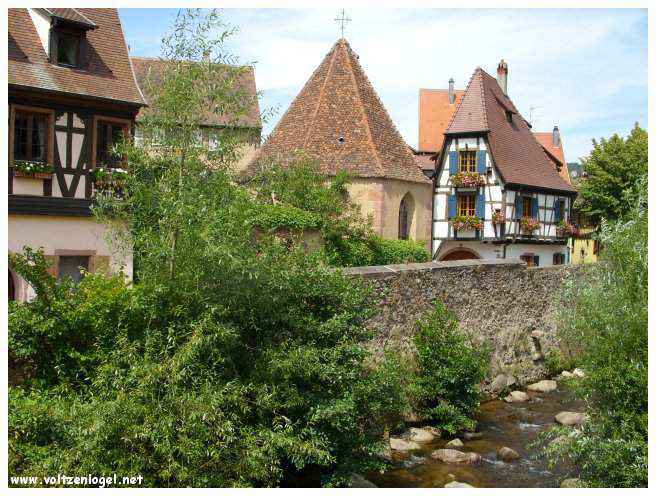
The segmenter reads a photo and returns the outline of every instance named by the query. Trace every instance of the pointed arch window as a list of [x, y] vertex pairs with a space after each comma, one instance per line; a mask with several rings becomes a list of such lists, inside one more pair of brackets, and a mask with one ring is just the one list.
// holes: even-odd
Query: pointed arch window
[[409, 192], [407, 193], [400, 202], [399, 210], [398, 231], [398, 239], [409, 239], [410, 235], [410, 229], [412, 222], [414, 202]]

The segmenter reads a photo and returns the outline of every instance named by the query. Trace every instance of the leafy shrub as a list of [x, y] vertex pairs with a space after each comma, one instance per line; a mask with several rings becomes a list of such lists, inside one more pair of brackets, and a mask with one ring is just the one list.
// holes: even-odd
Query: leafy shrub
[[252, 217], [247, 221], [250, 225], [269, 230], [284, 229], [294, 230], [298, 231], [320, 229], [322, 226], [322, 220], [317, 214], [295, 207], [287, 205], [274, 204], [256, 204], [253, 208], [251, 213]]
[[590, 421], [584, 425], [580, 435], [557, 455], [571, 461], [588, 485], [598, 487], [631, 487], [647, 485], [647, 415], [648, 403], [647, 386], [648, 250], [647, 181], [645, 176], [632, 189], [635, 199], [633, 210], [616, 222], [602, 224], [601, 239], [604, 249], [601, 262], [590, 268], [582, 284], [571, 285], [569, 298], [573, 305], [564, 310], [560, 320], [560, 331], [563, 339], [574, 349], [579, 349], [579, 359], [586, 374], [578, 389], [586, 401]]
[[424, 244], [413, 240], [396, 240], [373, 237], [373, 241], [375, 256], [375, 265], [380, 265], [404, 263], [414, 263], [430, 261], [431, 257]]
[[414, 339], [417, 352], [417, 371], [410, 384], [410, 393], [420, 413], [438, 423], [441, 428], [448, 432], [453, 433], [463, 429], [474, 429], [475, 421], [471, 418], [478, 408], [480, 400], [478, 386], [486, 376], [489, 359], [489, 352], [486, 347], [474, 346], [469, 339], [459, 328], [458, 322], [454, 315], [438, 302], [434, 310], [419, 322]]

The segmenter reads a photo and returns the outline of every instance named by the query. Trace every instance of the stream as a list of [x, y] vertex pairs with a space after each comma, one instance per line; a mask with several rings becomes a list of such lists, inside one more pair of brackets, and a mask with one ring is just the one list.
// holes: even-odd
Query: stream
[[[555, 425], [554, 416], [563, 410], [582, 411], [584, 404], [559, 383], [559, 389], [550, 393], [529, 393], [530, 401], [522, 403], [507, 403], [501, 400], [494, 400], [484, 403], [477, 418], [482, 438], [474, 440], [461, 439], [465, 445], [458, 450], [478, 453], [483, 459], [476, 464], [451, 464], [432, 459], [430, 453], [442, 447], [453, 438], [447, 435], [430, 443], [421, 444], [421, 449], [407, 453], [394, 452], [394, 466], [383, 474], [371, 473], [366, 476], [375, 486], [391, 488], [408, 487], [441, 487], [454, 480], [478, 487], [558, 487], [564, 475], [558, 468], [549, 470], [545, 461], [534, 459], [535, 452], [527, 447], [537, 438], [539, 433]], [[521, 459], [507, 463], [497, 459], [496, 451], [505, 445], [518, 452]]]

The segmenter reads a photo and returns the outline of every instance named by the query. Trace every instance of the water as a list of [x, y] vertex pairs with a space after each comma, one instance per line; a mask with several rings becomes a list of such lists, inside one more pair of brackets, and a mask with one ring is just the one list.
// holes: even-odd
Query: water
[[[539, 433], [555, 425], [554, 416], [561, 411], [582, 411], [582, 402], [571, 395], [567, 390], [562, 389], [549, 393], [528, 393], [531, 398], [530, 402], [509, 404], [496, 399], [483, 404], [478, 419], [482, 438], [469, 441], [461, 438], [465, 446], [459, 450], [475, 452], [481, 455], [482, 461], [476, 464], [450, 464], [431, 459], [430, 454], [433, 450], [441, 448], [449, 441], [450, 437], [422, 445], [422, 449], [409, 454], [395, 454], [394, 467], [383, 474], [375, 473], [368, 474], [367, 478], [379, 487], [443, 487], [446, 483], [456, 480], [477, 487], [557, 487], [565, 474], [557, 468], [549, 469], [544, 461], [534, 459], [534, 451], [527, 446], [537, 439]], [[503, 446], [508, 446], [519, 453], [521, 459], [508, 463], [497, 460], [496, 451]]]

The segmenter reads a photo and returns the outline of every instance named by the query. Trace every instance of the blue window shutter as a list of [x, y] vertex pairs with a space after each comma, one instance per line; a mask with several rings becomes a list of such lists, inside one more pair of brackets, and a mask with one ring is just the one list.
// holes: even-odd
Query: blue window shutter
[[477, 170], [479, 174], [485, 174], [486, 172], [486, 156], [487, 154], [485, 150], [478, 150], [477, 155]]
[[456, 195], [450, 195], [448, 200], [448, 204], [449, 218], [455, 218], [457, 215], [457, 200]]
[[522, 197], [518, 194], [520, 193], [515, 193], [515, 218], [518, 219], [522, 218], [523, 214], [523, 206]]
[[533, 257], [533, 262], [535, 267], [538, 267], [539, 265], [539, 260], [540, 260], [539, 256], [535, 255]]
[[453, 151], [449, 152], [449, 170], [451, 175], [457, 174], [458, 170], [457, 157], [457, 153], [456, 151]]
[[554, 218], [555, 222], [559, 222], [560, 221], [562, 217], [561, 208], [561, 204], [560, 200], [556, 199], [554, 202]]
[[533, 198], [531, 201], [531, 216], [534, 218], [538, 218], [538, 200], [537, 198]]
[[480, 219], [484, 219], [485, 217], [485, 195], [480, 193], [477, 197], [476, 210], [476, 216], [480, 218]]

